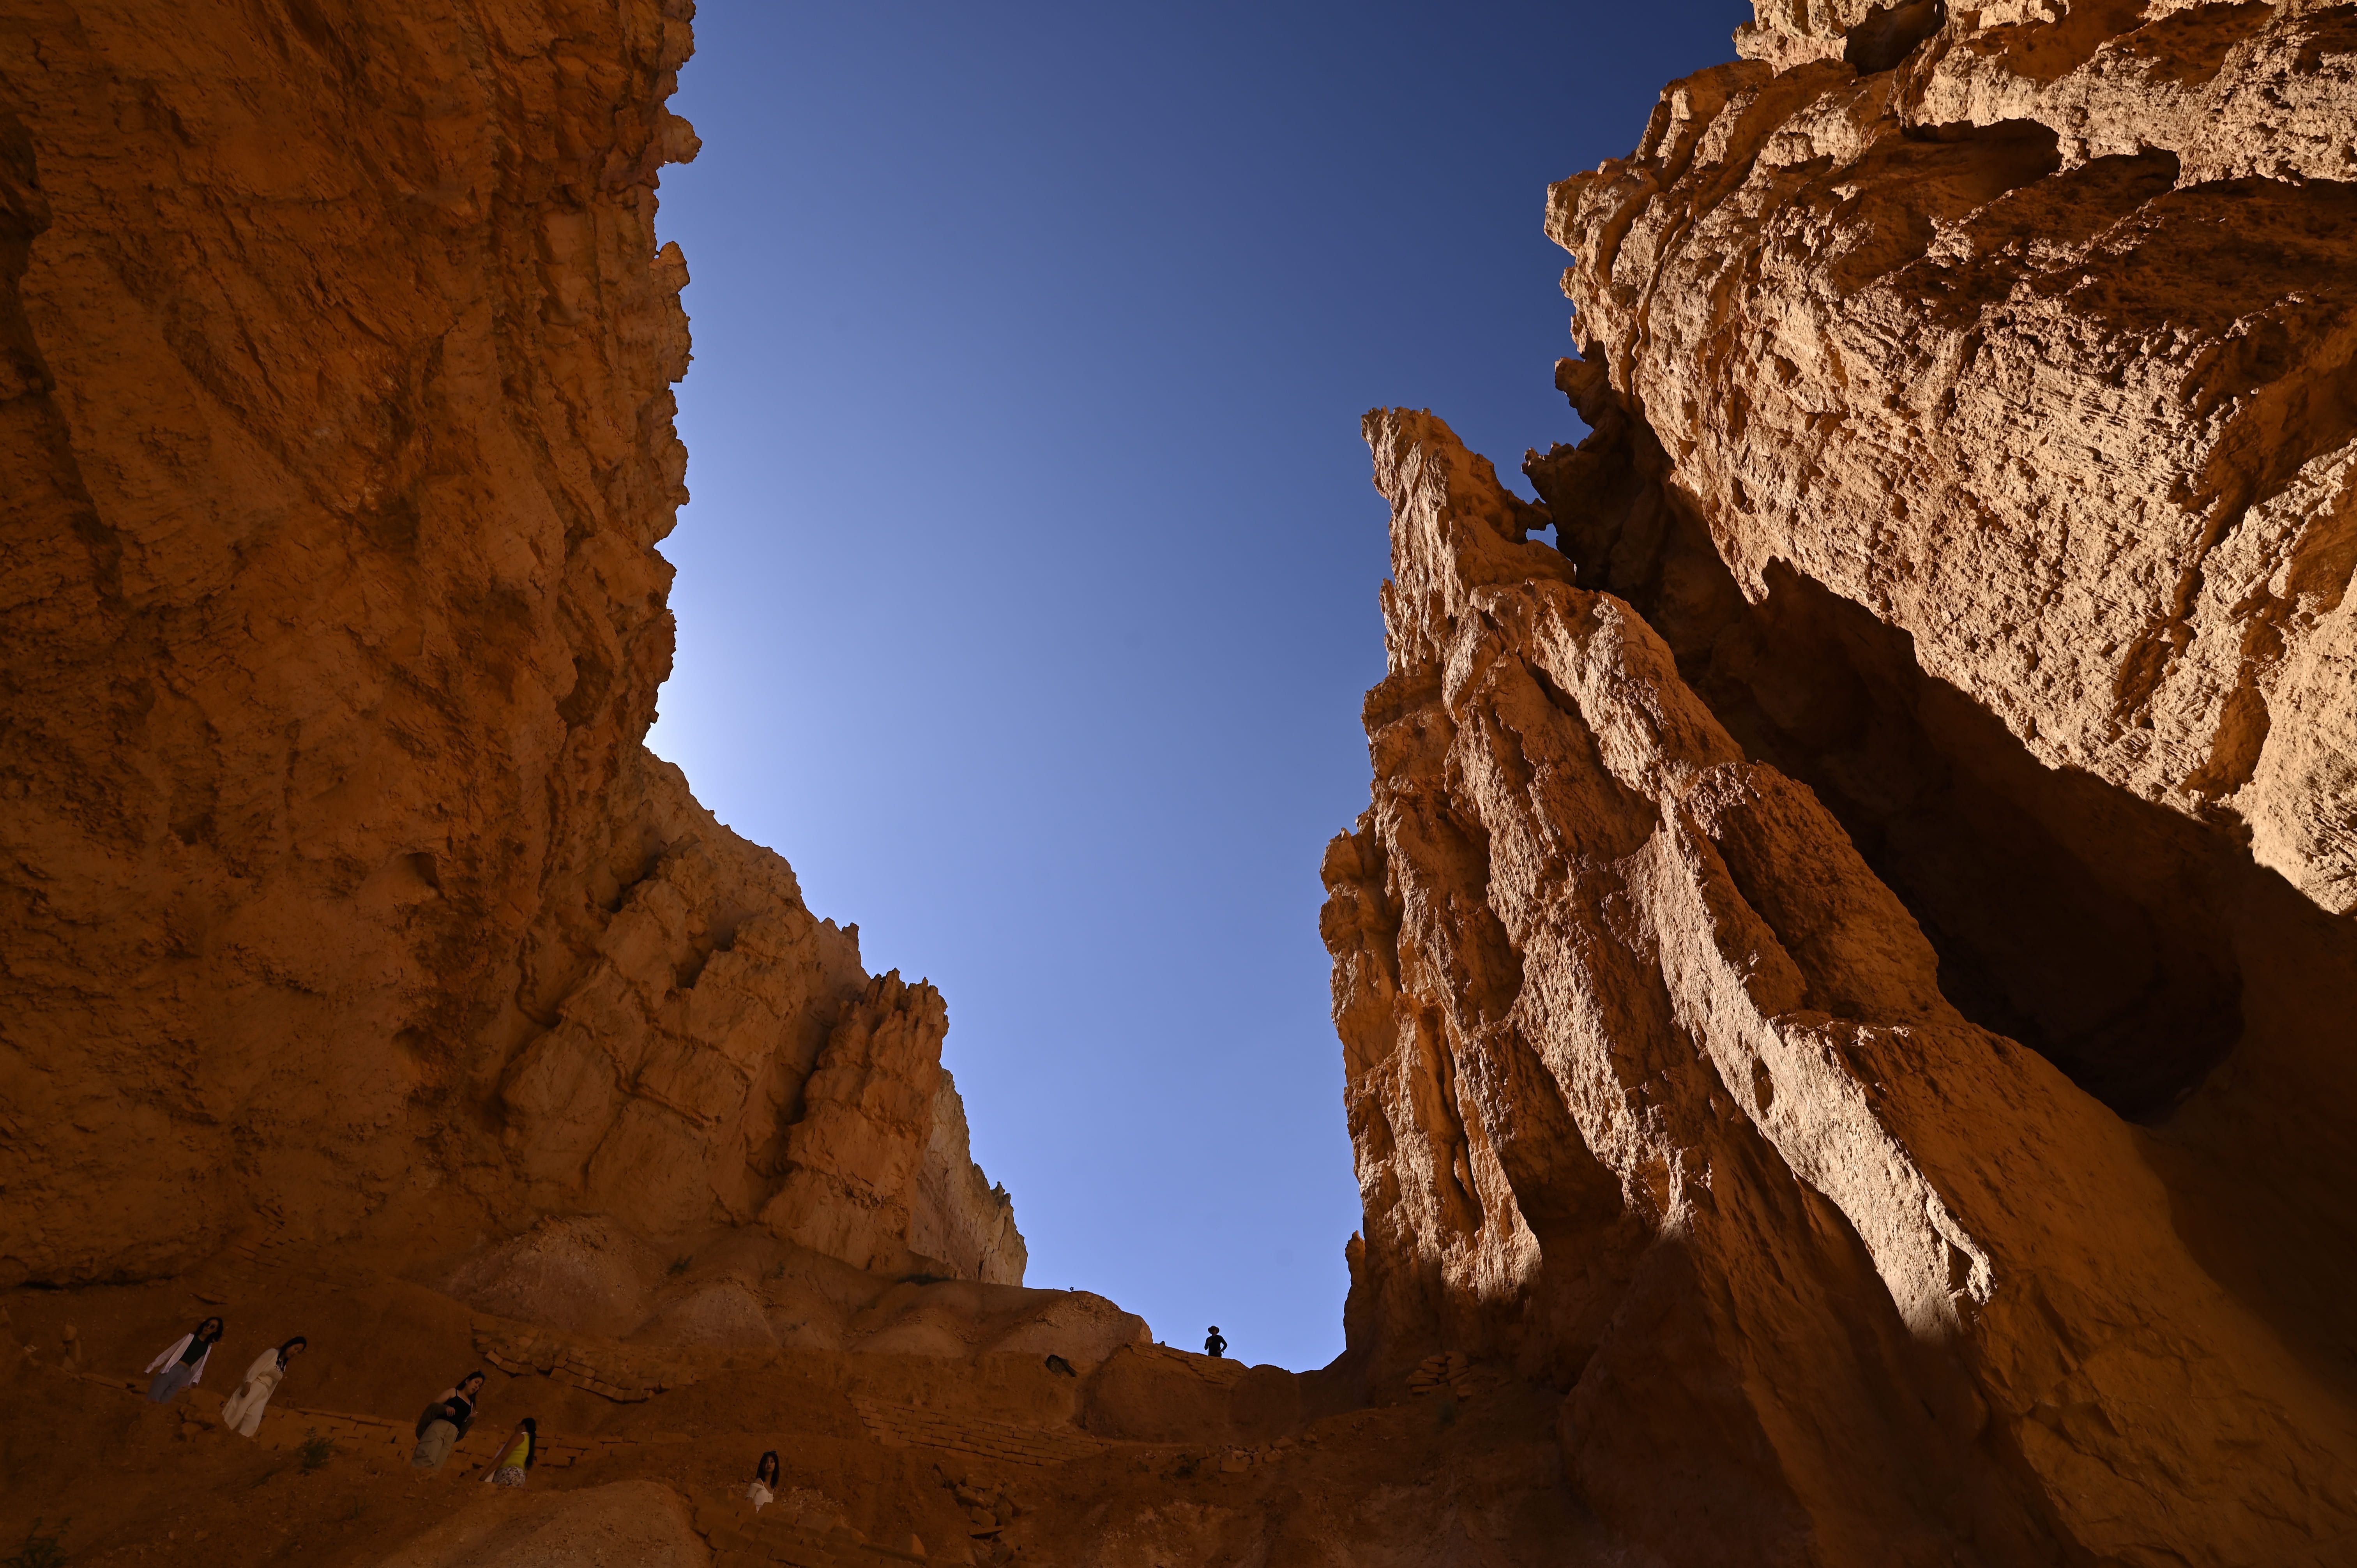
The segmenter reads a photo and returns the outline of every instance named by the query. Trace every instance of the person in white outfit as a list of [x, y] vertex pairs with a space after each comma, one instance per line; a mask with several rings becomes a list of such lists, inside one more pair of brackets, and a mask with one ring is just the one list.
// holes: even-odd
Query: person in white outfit
[[223, 1405], [222, 1420], [233, 1431], [251, 1438], [255, 1436], [270, 1400], [285, 1373], [290, 1359], [307, 1347], [307, 1340], [298, 1334], [274, 1349], [266, 1349], [251, 1366], [242, 1384]]
[[223, 1333], [223, 1323], [220, 1317], [209, 1317], [201, 1321], [192, 1333], [180, 1337], [151, 1363], [145, 1370], [154, 1375], [146, 1398], [152, 1402], [167, 1403], [184, 1388], [197, 1384], [212, 1348]]
[[777, 1451], [766, 1451], [757, 1462], [757, 1475], [746, 1489], [746, 1495], [752, 1501], [756, 1514], [774, 1499], [774, 1488], [779, 1485], [780, 1461]]

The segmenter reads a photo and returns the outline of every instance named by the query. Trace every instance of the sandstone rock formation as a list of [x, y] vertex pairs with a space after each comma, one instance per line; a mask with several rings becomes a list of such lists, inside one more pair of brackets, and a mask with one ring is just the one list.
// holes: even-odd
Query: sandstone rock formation
[[697, 142], [664, 104], [691, 46], [689, 0], [166, 6], [14, 0], [0, 11], [0, 1284], [119, 1279], [182, 1270], [252, 1227], [321, 1240], [363, 1232], [430, 1260], [561, 1212], [601, 1213], [640, 1239], [750, 1223], [854, 1262], [1019, 1282], [1024, 1255], [1006, 1199], [974, 1170], [954, 1090], [938, 1066], [947, 1015], [930, 987], [863, 972], [855, 935], [809, 912], [784, 862], [722, 829], [642, 743], [673, 647], [661, 541], [685, 493], [670, 386], [688, 367], [684, 259], [654, 242], [655, 177]]
[[1566, 1473], [1616, 1537], [1672, 1562], [2338, 1563], [2357, 1551], [2357, 1397], [2348, 1316], [2357, 731], [2347, 586], [2357, 560], [2357, 11], [2086, 5], [2044, 10], [1763, 6], [1738, 62], [1671, 86], [1637, 154], [1550, 192], [1581, 352], [1557, 377], [1592, 434], [1524, 464], [1542, 504], [1522, 502], [1429, 414], [1370, 415], [1377, 484], [1394, 509], [1387, 678], [1367, 698], [1373, 807], [1327, 854], [1327, 929], [1368, 1230], [1352, 1251], [1351, 1344], [1380, 1382], [1437, 1348], [1496, 1354], [1560, 1389]]
[[1380, 482], [1395, 505], [1395, 578], [1384, 596], [1394, 671], [1368, 700], [1377, 798], [1366, 822], [1328, 853], [1329, 922], [1370, 1233], [1353, 1291], [1361, 1335], [1394, 1363], [1442, 1342], [1500, 1354], [1566, 1387], [1564, 1441], [1575, 1479], [1605, 1520], [1674, 1560], [1936, 1561], [1964, 1541], [1999, 1561], [2212, 1549], [2215, 1561], [2319, 1561], [2357, 1524], [2341, 1492], [2316, 1480], [2357, 1463], [2357, 1427], [2268, 1325], [2210, 1275], [2172, 1228], [2171, 1197], [2127, 1125], [2039, 1055], [1964, 1019], [1940, 993], [1938, 953], [1812, 792], [1746, 754], [1680, 675], [1671, 650], [1622, 599], [1577, 587], [1568, 558], [1523, 535], [1535, 516], [1427, 414], [1371, 418]]
[[[2357, 910], [2357, 618], [2343, 594], [2357, 551], [2350, 477], [2357, 457], [2356, 340], [2348, 237], [2357, 202], [2357, 30], [2347, 7], [2087, 4], [2052, 19], [1964, 12], [1890, 70], [1865, 75], [1832, 59], [1779, 72], [1751, 61], [1706, 70], [1665, 92], [1634, 158], [1561, 183], [1549, 194], [1548, 231], [1577, 258], [1566, 283], [1587, 353], [1637, 404], [1732, 572], [1755, 599], [1776, 562], [1910, 633], [1924, 672], [1968, 694], [2046, 767], [2083, 770], [2247, 841], [2252, 855], [2331, 912]], [[1830, 41], [1844, 16], [1787, 23], [1761, 27]]]
[[556, 1568], [563, 1563], [628, 1563], [635, 1568], [705, 1568], [710, 1559], [676, 1493], [651, 1481], [621, 1481], [562, 1498], [521, 1493], [498, 1497], [411, 1541], [384, 1561], [384, 1568]]

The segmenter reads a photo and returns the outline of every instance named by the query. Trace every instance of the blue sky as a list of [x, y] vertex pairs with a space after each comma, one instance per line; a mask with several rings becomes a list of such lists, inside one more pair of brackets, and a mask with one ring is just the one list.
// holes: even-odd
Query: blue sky
[[1356, 427], [1372, 405], [1430, 406], [1517, 483], [1521, 452], [1577, 434], [1550, 374], [1568, 343], [1559, 252], [1539, 232], [1545, 183], [1631, 149], [1663, 82], [1726, 58], [1744, 5], [952, 4], [704, 0], [677, 100], [705, 141], [698, 162], [664, 174], [659, 230], [687, 253], [696, 360], [679, 394], [694, 498], [671, 542], [680, 652], [652, 740], [726, 823], [791, 861], [813, 909], [859, 928], [867, 967], [931, 979], [949, 1000], [948, 1060], [965, 1095], [978, 1159], [1013, 1191], [1036, 1284], [1101, 1291], [1189, 1347], [1216, 1321], [1244, 1360], [1314, 1368], [1340, 1351], [1345, 1240], [1360, 1224], [1318, 917], [1319, 854], [1368, 800], [1360, 696], [1380, 675], [1385, 517]]

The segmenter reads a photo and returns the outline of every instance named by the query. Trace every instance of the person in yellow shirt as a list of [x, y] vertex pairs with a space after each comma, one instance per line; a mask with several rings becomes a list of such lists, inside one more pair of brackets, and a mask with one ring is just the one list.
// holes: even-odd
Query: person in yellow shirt
[[528, 1472], [535, 1461], [537, 1444], [535, 1419], [526, 1416], [496, 1451], [499, 1455], [484, 1478], [486, 1483], [510, 1487], [521, 1487], [525, 1484]]

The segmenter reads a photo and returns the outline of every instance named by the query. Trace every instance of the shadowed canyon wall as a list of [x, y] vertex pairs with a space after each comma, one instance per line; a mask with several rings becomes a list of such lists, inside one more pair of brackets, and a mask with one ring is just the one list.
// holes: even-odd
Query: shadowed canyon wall
[[2095, 5], [1975, 11], [1762, 5], [1745, 55], [1668, 88], [1637, 151], [1549, 192], [1579, 351], [1556, 378], [1591, 434], [1524, 463], [1540, 504], [1523, 502], [1429, 413], [1370, 415], [1377, 486], [1394, 508], [1387, 677], [1367, 698], [1373, 806], [1327, 854], [1327, 928], [1368, 1231], [1352, 1251], [1351, 1346], [1382, 1370], [1443, 1347], [1501, 1355], [1559, 1387], [1566, 1472], [1609, 1527], [1672, 1562], [2337, 1563], [2357, 1551], [2357, 1348], [2349, 1319], [2357, 825], [2357, 628], [2347, 604], [2357, 529], [2357, 8]]
[[861, 1267], [931, 1266], [980, 1280], [1019, 1282], [1024, 1254], [1007, 1201], [973, 1169], [956, 1095], [938, 1064], [947, 1014], [931, 987], [863, 972], [854, 929], [814, 917], [785, 863], [722, 829], [642, 743], [673, 650], [662, 539], [686, 493], [670, 388], [689, 365], [683, 257], [654, 243], [655, 178], [697, 142], [664, 104], [691, 46], [687, 1], [192, 6], [15, 0], [0, 15], [0, 1284], [168, 1273], [253, 1226], [323, 1240], [367, 1230], [430, 1255], [569, 1209], [607, 1213], [643, 1238], [747, 1223]]

